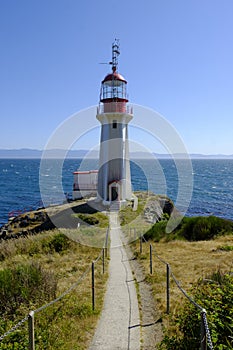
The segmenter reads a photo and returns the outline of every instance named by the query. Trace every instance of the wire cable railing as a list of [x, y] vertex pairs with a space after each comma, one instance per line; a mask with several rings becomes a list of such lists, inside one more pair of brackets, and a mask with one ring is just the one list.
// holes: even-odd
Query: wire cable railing
[[59, 296], [51, 301], [34, 310], [30, 311], [28, 315], [27, 315], [10, 329], [0, 336], [0, 342], [12, 333], [16, 331], [20, 327], [28, 320], [28, 332], [29, 346], [29, 350], [35, 350], [34, 322], [34, 316], [38, 313], [58, 302], [75, 289], [87, 276], [90, 271], [92, 271], [92, 309], [95, 310], [95, 299], [94, 268], [95, 264], [102, 258], [103, 262], [103, 274], [104, 272], [104, 256], [107, 256], [108, 239], [109, 233], [109, 227], [106, 232], [105, 240], [102, 248], [97, 258], [94, 260], [92, 262], [74, 284], [73, 284]]
[[[92, 261], [91, 265], [89, 265], [83, 273], [74, 284], [73, 284], [66, 290], [60, 295], [56, 298], [48, 303], [32, 311], [9, 330], [0, 337], [0, 342], [9, 335], [14, 332], [20, 327], [28, 320], [28, 328], [29, 350], [35, 350], [34, 323], [34, 316], [38, 313], [58, 302], [75, 289], [79, 285], [80, 285], [90, 272], [91, 270], [91, 275], [92, 305], [92, 309], [95, 310], [95, 264], [99, 262], [102, 257], [103, 265], [103, 274], [105, 270], [105, 257], [107, 257], [108, 241], [109, 229], [107, 229], [104, 243], [102, 248], [99, 254], [96, 259]], [[206, 310], [193, 300], [185, 290], [185, 289], [181, 287], [180, 283], [175, 276], [169, 264], [154, 251], [152, 245], [145, 239], [144, 235], [140, 235], [140, 253], [142, 253], [142, 241], [149, 245], [150, 251], [150, 273], [153, 274], [152, 267], [152, 256], [156, 257], [159, 261], [165, 265], [167, 269], [166, 280], [166, 286], [167, 312], [169, 315], [170, 307], [170, 277], [172, 278], [178, 288], [189, 301], [191, 303], [200, 311], [201, 319], [201, 350], [208, 350], [206, 349], [214, 350], [213, 346], [207, 319], [207, 314]]]
[[178, 288], [189, 301], [191, 303], [200, 311], [201, 319], [201, 340], [200, 342], [201, 350], [208, 350], [206, 349], [214, 350], [213, 345], [209, 328], [207, 318], [207, 311], [201, 306], [193, 300], [185, 290], [181, 287], [180, 283], [175, 276], [171, 269], [170, 264], [163, 259], [154, 251], [153, 250], [152, 245], [148, 242], [144, 236], [145, 235], [141, 235], [140, 238], [140, 253], [142, 253], [142, 241], [143, 241], [148, 244], [149, 244], [150, 250], [150, 272], [152, 275], [152, 254], [162, 263], [167, 266], [167, 274], [166, 278], [167, 282], [166, 290], [167, 306], [167, 312], [169, 315], [170, 307], [170, 282], [169, 284], [170, 277], [172, 278]]

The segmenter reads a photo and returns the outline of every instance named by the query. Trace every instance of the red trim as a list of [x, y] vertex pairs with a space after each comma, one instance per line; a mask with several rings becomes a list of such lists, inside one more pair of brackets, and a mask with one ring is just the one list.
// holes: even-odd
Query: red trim
[[123, 102], [127, 103], [128, 101], [128, 99], [121, 98], [117, 97], [115, 97], [111, 98], [101, 99], [100, 102], [106, 103], [119, 102]]

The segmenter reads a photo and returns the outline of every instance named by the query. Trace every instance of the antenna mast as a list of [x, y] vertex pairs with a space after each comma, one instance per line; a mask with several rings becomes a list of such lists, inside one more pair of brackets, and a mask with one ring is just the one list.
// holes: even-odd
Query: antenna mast
[[112, 45], [112, 62], [109, 63], [112, 65], [112, 70], [113, 72], [117, 71], [118, 63], [118, 56], [120, 55], [119, 46], [119, 39], [115, 39], [114, 43]]

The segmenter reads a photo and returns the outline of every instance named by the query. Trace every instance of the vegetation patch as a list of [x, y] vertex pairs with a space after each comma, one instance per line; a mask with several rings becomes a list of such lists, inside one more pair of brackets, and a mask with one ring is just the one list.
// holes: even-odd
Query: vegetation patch
[[78, 218], [83, 222], [89, 225], [97, 226], [101, 228], [107, 227], [109, 223], [108, 217], [104, 214], [100, 212], [97, 212], [93, 214], [88, 214], [82, 213], [74, 214], [71, 216]]
[[135, 220], [137, 217], [143, 214], [143, 212], [145, 205], [146, 201], [146, 197], [142, 196], [138, 196], [138, 195], [139, 194], [135, 193], [138, 198], [138, 206], [136, 211], [133, 211], [132, 207], [132, 203], [130, 203], [119, 211], [119, 215], [120, 225], [123, 226], [124, 226]]
[[233, 251], [233, 246], [231, 245], [225, 245], [221, 246], [217, 249], [224, 251], [230, 251], [228, 252]]
[[[77, 244], [56, 229], [47, 233], [43, 232], [39, 235], [2, 242], [1, 247], [0, 286], [0, 311], [2, 316], [0, 322], [0, 335], [2, 335], [27, 316], [29, 312], [35, 310], [62, 295], [64, 291], [69, 291], [63, 298], [40, 311], [35, 313], [35, 343], [36, 349], [47, 350], [65, 350], [70, 349], [83, 350], [87, 348], [93, 334], [103, 303], [107, 273], [103, 275], [101, 260], [95, 264], [95, 285], [96, 291], [95, 310], [92, 310], [91, 293], [91, 275], [89, 271], [82, 280], [83, 273], [89, 270], [92, 260], [100, 255], [102, 250]], [[26, 321], [20, 327], [5, 337], [0, 344], [0, 350], [24, 350], [28, 348], [28, 329]], [[68, 289], [80, 280], [76, 287], [70, 291]], [[104, 261], [107, 265], [108, 260]]]
[[43, 246], [44, 248], [48, 247], [49, 249], [49, 251], [47, 252], [51, 253], [55, 252], [60, 253], [66, 251], [70, 246], [70, 242], [68, 238], [64, 234], [60, 233], [51, 238], [50, 240], [44, 242]]
[[[170, 315], [165, 314], [167, 310], [166, 287], [166, 266], [164, 262], [169, 264], [172, 272], [182, 288], [186, 291], [189, 296], [202, 307], [206, 309], [208, 323], [212, 341], [215, 349], [223, 350], [228, 349], [233, 349], [233, 326], [232, 322], [233, 318], [233, 284], [232, 261], [232, 251], [227, 247], [232, 247], [233, 235], [226, 235], [218, 235], [214, 240], [200, 241], [174, 240], [167, 241], [163, 239], [157, 242], [151, 240], [142, 244], [142, 252], [140, 253], [140, 244], [139, 240], [135, 241], [131, 246], [134, 255], [141, 264], [145, 274], [145, 280], [151, 287], [156, 304], [163, 320], [163, 325], [165, 337], [160, 349], [188, 350], [200, 348], [200, 311], [190, 303], [177, 286], [170, 274]], [[150, 275], [150, 243], [152, 246], [152, 267], [153, 273]]]
[[0, 258], [0, 262], [7, 261], [16, 256], [28, 256], [32, 257], [34, 256], [38, 256], [45, 254], [64, 253], [70, 248], [71, 242], [65, 235], [59, 232], [54, 231], [48, 233], [44, 233], [40, 235], [36, 236], [29, 236], [28, 239], [20, 238], [16, 240], [12, 240], [6, 241], [1, 242]]
[[15, 314], [22, 304], [28, 306], [32, 303], [39, 302], [43, 303], [50, 300], [55, 297], [57, 289], [57, 280], [54, 273], [42, 269], [41, 265], [32, 261], [31, 263], [20, 264], [12, 268], [6, 268], [0, 271], [0, 311], [3, 316], [7, 315], [13, 319]]
[[[201, 306], [207, 310], [208, 321], [208, 325], [211, 331], [211, 337], [214, 348], [223, 350], [224, 349], [228, 350], [233, 349], [233, 275], [225, 272], [225, 274], [218, 270], [219, 271], [213, 273], [206, 279], [199, 280], [192, 288], [191, 292], [195, 301]], [[189, 302], [185, 302], [184, 306], [176, 315], [174, 322], [178, 331], [175, 335], [169, 336], [167, 334], [161, 344], [160, 349], [186, 350], [193, 349], [198, 349], [200, 344], [200, 313], [194, 305]]]
[[232, 234], [233, 230], [233, 222], [229, 220], [224, 219], [213, 216], [205, 217], [200, 216], [198, 217], [184, 217], [174, 231], [170, 233], [166, 233], [166, 229], [167, 221], [162, 221], [155, 224], [151, 227], [145, 235], [145, 239], [151, 239], [158, 242], [162, 239], [168, 241], [178, 239], [192, 241], [196, 241], [209, 240], [217, 237], [223, 235]]

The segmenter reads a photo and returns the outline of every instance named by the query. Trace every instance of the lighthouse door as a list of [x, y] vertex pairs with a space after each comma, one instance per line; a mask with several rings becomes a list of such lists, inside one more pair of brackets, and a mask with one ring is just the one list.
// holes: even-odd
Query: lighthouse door
[[118, 188], [116, 186], [112, 186], [111, 189], [111, 201], [114, 201], [118, 199]]
[[120, 187], [119, 183], [118, 183], [115, 181], [110, 184], [109, 185], [109, 201], [115, 201], [120, 200]]

